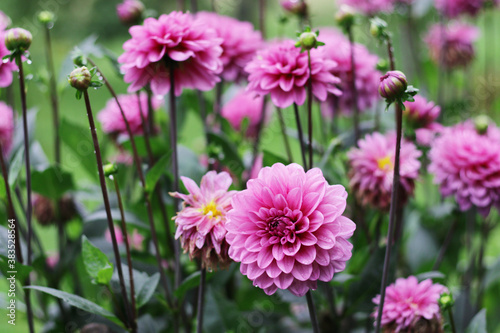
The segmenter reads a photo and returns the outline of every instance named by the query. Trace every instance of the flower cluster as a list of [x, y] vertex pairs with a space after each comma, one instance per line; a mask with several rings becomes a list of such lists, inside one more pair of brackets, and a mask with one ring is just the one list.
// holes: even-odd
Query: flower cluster
[[7, 48], [5, 42], [6, 33], [4, 30], [10, 23], [10, 19], [2, 12], [0, 10], [0, 61], [0, 79], [0, 87], [3, 88], [8, 86], [12, 83], [13, 77], [12, 73], [18, 69], [17, 66], [13, 60], [4, 61], [3, 58], [11, 53]]

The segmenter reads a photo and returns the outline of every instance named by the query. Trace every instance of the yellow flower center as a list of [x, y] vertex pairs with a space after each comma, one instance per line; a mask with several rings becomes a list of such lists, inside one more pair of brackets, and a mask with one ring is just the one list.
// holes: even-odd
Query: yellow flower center
[[213, 199], [211, 202], [205, 205], [204, 204], [200, 210], [204, 215], [208, 215], [213, 218], [214, 217], [221, 216], [222, 214], [217, 208], [216, 204]]
[[386, 171], [392, 170], [394, 169], [394, 165], [391, 160], [390, 156], [388, 156], [381, 158], [377, 159], [377, 162], [379, 169]]

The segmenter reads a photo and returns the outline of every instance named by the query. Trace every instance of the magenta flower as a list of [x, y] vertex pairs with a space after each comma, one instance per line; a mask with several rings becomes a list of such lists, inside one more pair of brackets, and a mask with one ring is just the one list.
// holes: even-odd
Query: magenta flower
[[441, 110], [441, 108], [434, 103], [426, 100], [425, 98], [419, 95], [414, 96], [414, 102], [404, 102], [405, 108], [403, 115], [409, 124], [415, 129], [416, 139], [419, 144], [424, 146], [428, 146], [436, 135], [441, 131], [442, 125], [436, 122]]
[[371, 16], [375, 15], [380, 12], [392, 12], [394, 5], [395, 0], [340, 0], [340, 4], [348, 5], [354, 8], [358, 11], [364, 14], [364, 15]]
[[12, 142], [14, 127], [13, 112], [12, 108], [5, 103], [0, 100], [0, 142], [2, 145], [4, 155], [7, 155], [10, 150]]
[[59, 262], [60, 258], [58, 253], [54, 253], [49, 255], [48, 255], [45, 260], [47, 267], [51, 269], [54, 269]]
[[[301, 105], [305, 102], [306, 96], [307, 83], [309, 78], [308, 57], [307, 52], [301, 52], [299, 48], [295, 47], [295, 43], [291, 40], [276, 43], [263, 50], [258, 52], [251, 62], [244, 68], [249, 74], [249, 81], [248, 90], [256, 93], [262, 95], [270, 94], [271, 100], [277, 107], [286, 108], [294, 103]], [[331, 74], [336, 65], [334, 61], [325, 58], [319, 49], [311, 50], [312, 85], [313, 94], [319, 101], [325, 101], [329, 93], [340, 95], [341, 93], [335, 85], [340, 83], [340, 79]]]
[[461, 210], [465, 211], [475, 206], [482, 215], [487, 216], [492, 206], [500, 207], [500, 130], [493, 124], [489, 125], [485, 134], [479, 134], [472, 122], [466, 122], [444, 130], [439, 138], [432, 143], [429, 155], [431, 162], [428, 170], [435, 175], [434, 182], [440, 186], [442, 196], [454, 196]]
[[[386, 289], [386, 296], [384, 302], [381, 325], [389, 331], [398, 333], [401, 332], [413, 332], [412, 328], [422, 319], [429, 321], [440, 321], [441, 317], [440, 309], [438, 301], [442, 293], [448, 292], [447, 288], [440, 284], [433, 284], [430, 278], [419, 283], [416, 277], [410, 275], [407, 279], [401, 278], [397, 279], [395, 283], [390, 285]], [[372, 300], [377, 306], [380, 302], [380, 295], [378, 295]], [[378, 313], [377, 308], [372, 316], [376, 318]]]
[[[352, 148], [348, 153], [350, 168], [349, 175], [351, 188], [357, 197], [363, 205], [369, 204], [377, 208], [385, 210], [389, 208], [391, 197], [393, 183], [394, 163], [394, 158], [396, 142], [396, 136], [393, 131], [385, 135], [375, 132], [358, 141], [359, 148]], [[418, 176], [419, 170], [421, 165], [418, 159], [422, 154], [413, 143], [403, 140], [401, 148], [400, 163], [400, 178], [401, 184], [400, 195], [403, 202], [413, 193], [415, 180]]]
[[[127, 120], [130, 126], [132, 134], [143, 134], [142, 126], [141, 111], [146, 121], [149, 117], [148, 108], [148, 98], [146, 92], [141, 92], [139, 99], [136, 94], [124, 95], [119, 95], [118, 99]], [[102, 130], [106, 133], [119, 134], [128, 136], [125, 123], [117, 103], [114, 98], [108, 100], [105, 108], [99, 112], [97, 117], [102, 126]], [[162, 103], [162, 98], [152, 98], [153, 109], [158, 109]]]
[[468, 66], [475, 57], [475, 52], [473, 44], [479, 37], [479, 28], [462, 23], [455, 23], [445, 27], [439, 24], [432, 26], [424, 41], [428, 44], [431, 59], [436, 63], [441, 65], [448, 69], [454, 69]]
[[11, 19], [2, 11], [0, 11], [0, 31], [2, 31], [6, 29], [11, 23]]
[[[318, 50], [324, 52], [324, 57], [331, 60], [339, 64], [330, 72], [335, 76], [341, 79], [340, 89], [342, 90], [342, 96], [329, 95], [327, 102], [322, 104], [322, 112], [324, 116], [331, 117], [337, 110], [342, 113], [349, 114], [353, 112], [354, 103], [353, 99], [352, 80], [351, 50], [349, 40], [340, 32], [331, 28], [322, 28], [320, 31], [320, 40], [326, 44]], [[354, 51], [355, 56], [356, 82], [356, 86], [358, 93], [358, 106], [360, 111], [366, 110], [373, 106], [375, 102], [379, 99], [378, 86], [381, 73], [375, 69], [379, 58], [376, 55], [370, 54], [366, 47], [360, 44], [355, 44]]]
[[[3, 88], [8, 86], [12, 83], [13, 77], [13, 71], [17, 71], [18, 68], [14, 61], [0, 61], [0, 87]], [[11, 53], [7, 48], [5, 44], [5, 32], [0, 30], [0, 60]]]
[[487, 1], [485, 0], [435, 0], [435, 5], [438, 11], [450, 18], [454, 18], [458, 16], [463, 14], [467, 14], [472, 16], [476, 16]]
[[240, 89], [233, 98], [224, 105], [221, 111], [221, 115], [226, 119], [236, 131], [240, 131], [242, 121], [246, 118], [249, 120], [249, 125], [245, 134], [250, 137], [255, 137], [257, 134], [257, 130], [263, 109], [264, 98], [252, 92], [247, 91], [244, 89]]
[[306, 3], [302, 0], [280, 0], [280, 3], [283, 9], [291, 13], [301, 15], [303, 16], [307, 14], [307, 12], [308, 8]]
[[141, 1], [135, 0], [125, 0], [116, 6], [117, 14], [121, 22], [127, 25], [132, 25], [140, 23], [142, 16], [143, 11], [144, 13], [144, 5]]
[[174, 69], [175, 93], [178, 97], [184, 88], [197, 89], [204, 91], [212, 89], [219, 80], [218, 74], [222, 71], [222, 62], [220, 58], [222, 39], [218, 38], [215, 31], [199, 20], [195, 20], [191, 15], [180, 12], [172, 12], [167, 15], [162, 15], [157, 19], [148, 17], [141, 26], [134, 26], [129, 29], [132, 38], [124, 43], [123, 47], [125, 51], [118, 59], [126, 82], [131, 84], [127, 90], [131, 93], [149, 85], [154, 94], [163, 95], [170, 91], [170, 75], [172, 68]]
[[[128, 234], [128, 241], [131, 249], [134, 249], [138, 251], [142, 251], [144, 247], [143, 246], [144, 236], [141, 235], [137, 230], [138, 229], [134, 229], [132, 234]], [[118, 245], [120, 245], [124, 244], [124, 236], [122, 232], [121, 228], [115, 227], [114, 230]], [[107, 229], [105, 233], [105, 238], [108, 242], [112, 242], [111, 234], [109, 229]]]
[[257, 178], [247, 181], [247, 189], [235, 194], [232, 200], [233, 209], [227, 214], [227, 240], [230, 245], [229, 255], [234, 261], [241, 262], [240, 271], [252, 281], [254, 285], [263, 289], [268, 296], [278, 289], [287, 289], [295, 295], [302, 296], [310, 289], [316, 289], [318, 280], [328, 282], [332, 279], [334, 274], [345, 269], [346, 263], [351, 257], [352, 245], [346, 240], [353, 235], [356, 225], [349, 219], [342, 215], [346, 207], [347, 193], [342, 185], [329, 185], [318, 168], [311, 169], [306, 173], [300, 165], [296, 164], [285, 165], [279, 163], [261, 169]]
[[198, 187], [194, 181], [186, 177], [180, 177], [189, 193], [187, 195], [176, 192], [170, 194], [174, 197], [184, 200], [183, 209], [174, 217], [177, 227], [175, 238], [180, 239], [184, 252], [188, 252], [191, 259], [196, 258], [201, 260], [202, 266], [210, 270], [214, 269], [218, 266], [222, 268], [229, 264], [228, 251], [228, 245], [226, 241], [226, 214], [231, 208], [231, 199], [236, 191], [228, 191], [232, 181], [231, 176], [226, 172], [218, 173], [214, 171], [210, 171], [202, 177], [200, 187]]
[[255, 54], [263, 45], [262, 37], [260, 31], [255, 31], [251, 23], [239, 21], [233, 18], [209, 12], [201, 12], [196, 15], [196, 19], [199, 20], [215, 30], [218, 37], [223, 40], [221, 46], [223, 51], [220, 57], [223, 64], [223, 70], [220, 76], [226, 81], [238, 81], [247, 76], [247, 73], [244, 72], [244, 68], [252, 59]]

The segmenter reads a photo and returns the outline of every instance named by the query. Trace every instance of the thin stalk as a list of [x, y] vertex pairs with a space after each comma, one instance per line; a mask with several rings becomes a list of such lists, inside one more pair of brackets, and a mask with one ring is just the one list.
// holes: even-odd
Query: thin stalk
[[[128, 318], [132, 318], [131, 310], [127, 295], [121, 263], [120, 255], [112, 218], [111, 211], [104, 174], [102, 158], [92, 111], [87, 89], [83, 93], [92, 137], [93, 141], [96, 158], [99, 177], [107, 219], [112, 241], [114, 253], [119, 279], [122, 296], [126, 313]], [[132, 327], [130, 322], [125, 323], [128, 327]]]
[[452, 333], [456, 333], [457, 331], [455, 326], [455, 322], [453, 312], [452, 307], [450, 307], [449, 306], [448, 311]]
[[351, 88], [353, 95], [354, 117], [353, 116], [354, 126], [354, 132], [355, 144], [357, 147], [357, 143], [360, 138], [360, 134], [359, 115], [360, 112], [358, 102], [358, 93], [356, 83], [356, 77], [355, 54], [355, 49], [354, 38], [352, 28], [349, 28], [347, 32], [348, 32], [348, 36], [350, 44], [350, 56], [352, 77], [351, 84]]
[[202, 333], [203, 329], [203, 325], [204, 303], [205, 292], [206, 278], [206, 269], [202, 267], [201, 271], [200, 280], [200, 284], [198, 290], [197, 311], [197, 333]]
[[191, 0], [191, 11], [192, 13], [196, 13], [198, 11], [198, 7], [197, 0]]
[[299, 139], [300, 147], [301, 149], [302, 161], [305, 169], [309, 169], [307, 167], [306, 155], [305, 150], [305, 146], [302, 128], [301, 121], [300, 123], [300, 118], [298, 106], [295, 102], [293, 105], [294, 106], [294, 110]]
[[310, 318], [311, 318], [311, 323], [313, 328], [313, 332], [316, 333], [320, 333], [319, 326], [317, 319], [316, 311], [312, 296], [310, 289], [306, 294], [306, 298], [308, 306]]
[[265, 29], [265, 12], [266, 0], [259, 0], [259, 29], [261, 32], [263, 38], [267, 37], [266, 36]]
[[308, 122], [308, 154], [309, 159], [308, 163], [308, 167], [311, 168], [313, 167], [313, 146], [312, 148], [313, 140], [313, 132], [312, 109], [312, 105], [313, 101], [312, 94], [312, 78], [311, 57], [310, 50], [308, 50], [308, 65], [309, 73], [307, 93], [307, 100]]
[[223, 87], [224, 83], [221, 79], [221, 82], [217, 83], [215, 87], [215, 93], [214, 108], [215, 122], [219, 122], [221, 118], [222, 99]]
[[121, 229], [123, 236], [126, 250], [128, 269], [129, 273], [131, 302], [132, 312], [133, 318], [132, 316], [133, 327], [137, 327], [137, 313], [135, 293], [135, 286], [134, 282], [132, 261], [128, 235], [126, 224], [124, 211], [123, 204], [118, 182], [115, 177], [110, 177], [113, 181], [117, 197], [120, 212], [121, 220]]
[[458, 224], [458, 219], [455, 218], [453, 221], [451, 226], [448, 232], [442, 245], [432, 269], [434, 271], [438, 270], [444, 258], [446, 252], [449, 246], [454, 234], [456, 228]]
[[148, 88], [146, 90], [148, 98], [148, 134], [150, 135], [154, 135], [154, 120], [155, 120], [153, 111], [152, 98], [152, 91]]
[[256, 138], [253, 147], [253, 154], [252, 161], [250, 169], [252, 169], [257, 159], [258, 155], [258, 151], [262, 133], [263, 128], [266, 117], [266, 113], [267, 97], [264, 97], [263, 100], [260, 118], [258, 123], [257, 125], [257, 129]]
[[[25, 157], [26, 179], [27, 203], [27, 207], [26, 216], [28, 232], [27, 239], [27, 265], [31, 267], [32, 261], [31, 253], [32, 249], [32, 242], [31, 242], [33, 233], [32, 220], [32, 198], [31, 175], [29, 143], [29, 138], [27, 118], [27, 113], [26, 94], [22, 59], [20, 54], [16, 56], [16, 60], [19, 70], [19, 78], [21, 102], [22, 106], [23, 127], [24, 141]], [[29, 328], [31, 333], [34, 333], [33, 315], [29, 289], [25, 289], [25, 296], [27, 311]], [[30, 285], [30, 278], [28, 273], [25, 285]], [[8, 187], [8, 181], [5, 186]]]
[[485, 219], [481, 227], [481, 240], [478, 258], [478, 274], [477, 272], [478, 278], [478, 292], [476, 304], [476, 307], [479, 311], [482, 301], [484, 292], [483, 283], [484, 278], [486, 271], [484, 264], [485, 249], [488, 242], [489, 236], [491, 229], [490, 224], [488, 219]]
[[[391, 254], [391, 252], [393, 245], [391, 241], [394, 234], [395, 226], [398, 224], [397, 217], [399, 198], [400, 182], [400, 157], [402, 134], [402, 109], [397, 102], [395, 109], [396, 125], [396, 145], [393, 182], [391, 199], [388, 234], [387, 237], [388, 241], [386, 247], [380, 295], [380, 301], [378, 307], [378, 311], [376, 325], [376, 333], [380, 333], [382, 315], [385, 299], [385, 293], [387, 284]], [[395, 65], [393, 53], [392, 44], [388, 39], [387, 44], [388, 53], [390, 61], [391, 70], [395, 70]]]
[[277, 112], [280, 126], [283, 137], [285, 149], [289, 163], [292, 163], [293, 160], [290, 146], [287, 133], [286, 132], [286, 127], [281, 108], [277, 108]]

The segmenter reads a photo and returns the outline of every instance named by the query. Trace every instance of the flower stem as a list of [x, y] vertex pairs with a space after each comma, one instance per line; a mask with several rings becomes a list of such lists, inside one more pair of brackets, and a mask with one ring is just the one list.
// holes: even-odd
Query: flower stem
[[258, 151], [265, 120], [266, 118], [266, 113], [267, 97], [266, 95], [263, 99], [261, 113], [259, 121], [257, 125], [256, 136], [255, 143], [254, 141], [253, 148], [253, 152], [251, 167], [250, 165], [250, 170], [252, 169], [257, 159], [258, 155]]
[[305, 149], [304, 136], [303, 138], [302, 124], [301, 126], [299, 111], [298, 106], [295, 102], [293, 105], [294, 106], [294, 110], [296, 121], [297, 128], [298, 132], [299, 140], [301, 151], [303, 165], [306, 170], [308, 169], [307, 165]]
[[290, 146], [287, 133], [286, 132], [286, 127], [281, 108], [277, 108], [277, 112], [280, 126], [283, 137], [285, 149], [289, 163], [292, 163], [293, 160]]
[[131, 305], [132, 309], [132, 330], [136, 332], [137, 326], [137, 314], [135, 292], [135, 286], [134, 282], [132, 261], [128, 235], [125, 218], [124, 210], [119, 185], [115, 177], [111, 176], [110, 178], [113, 180], [120, 212], [121, 220], [121, 230], [122, 232], [126, 250], [128, 269], [129, 273], [130, 285]]
[[202, 268], [201, 271], [200, 280], [200, 284], [198, 290], [198, 299], [197, 306], [198, 304], [197, 313], [197, 333], [202, 333], [203, 329], [203, 324], [204, 302], [205, 291], [206, 277], [206, 268]]
[[[110, 205], [107, 190], [103, 168], [102, 158], [95, 125], [90, 102], [87, 89], [83, 93], [92, 137], [94, 146], [102, 194], [108, 223], [108, 227], [110, 231], [113, 247], [116, 264], [119, 278], [121, 291], [125, 309], [128, 319], [132, 318], [130, 306], [128, 300], [122, 268], [120, 255], [112, 218]], [[132, 327], [128, 322], [127, 327]]]
[[191, 11], [192, 13], [196, 13], [198, 11], [198, 7], [197, 0], [191, 0]]
[[458, 224], [458, 220], [456, 217], [453, 221], [451, 226], [442, 245], [432, 269], [434, 271], [438, 270], [444, 258], [446, 251], [448, 248], [453, 237], [456, 228]]
[[261, 32], [263, 38], [267, 37], [266, 36], [265, 31], [265, 14], [266, 0], [259, 0], [259, 28]]
[[311, 168], [313, 167], [313, 132], [312, 109], [312, 105], [313, 101], [312, 96], [312, 76], [311, 57], [310, 50], [308, 50], [308, 62], [309, 76], [308, 80], [307, 99], [308, 121], [308, 150], [309, 156], [308, 167]]
[[313, 332], [316, 333], [320, 333], [319, 327], [317, 319], [316, 311], [312, 296], [310, 289], [306, 294], [306, 298], [308, 306], [310, 318], [311, 318], [311, 323], [313, 328]]
[[354, 126], [354, 132], [355, 144], [357, 147], [357, 143], [360, 138], [360, 134], [359, 115], [360, 112], [358, 102], [358, 93], [356, 83], [356, 77], [355, 54], [355, 48], [353, 32], [350, 26], [347, 32], [350, 44], [350, 51], [351, 71], [352, 75], [351, 84], [351, 88], [353, 95], [354, 117], [353, 116]]
[[456, 330], [454, 317], [452, 307], [449, 307], [448, 310], [449, 317], [450, 319], [450, 323], [452, 331], [452, 333], [456, 333], [457, 332]]
[[[21, 102], [22, 106], [23, 127], [24, 141], [25, 157], [26, 179], [27, 203], [27, 207], [26, 216], [28, 232], [27, 235], [27, 265], [31, 267], [32, 261], [31, 253], [32, 249], [32, 243], [31, 241], [33, 236], [32, 217], [32, 195], [31, 178], [30, 155], [29, 147], [30, 148], [28, 127], [27, 118], [27, 113], [26, 94], [22, 59], [20, 54], [16, 56], [16, 60], [19, 70], [19, 78]], [[25, 297], [29, 328], [31, 333], [35, 332], [34, 331], [32, 305], [30, 297], [30, 290], [25, 288]], [[28, 274], [25, 283], [26, 286], [30, 285], [30, 277]], [[8, 187], [8, 178], [5, 186]]]

